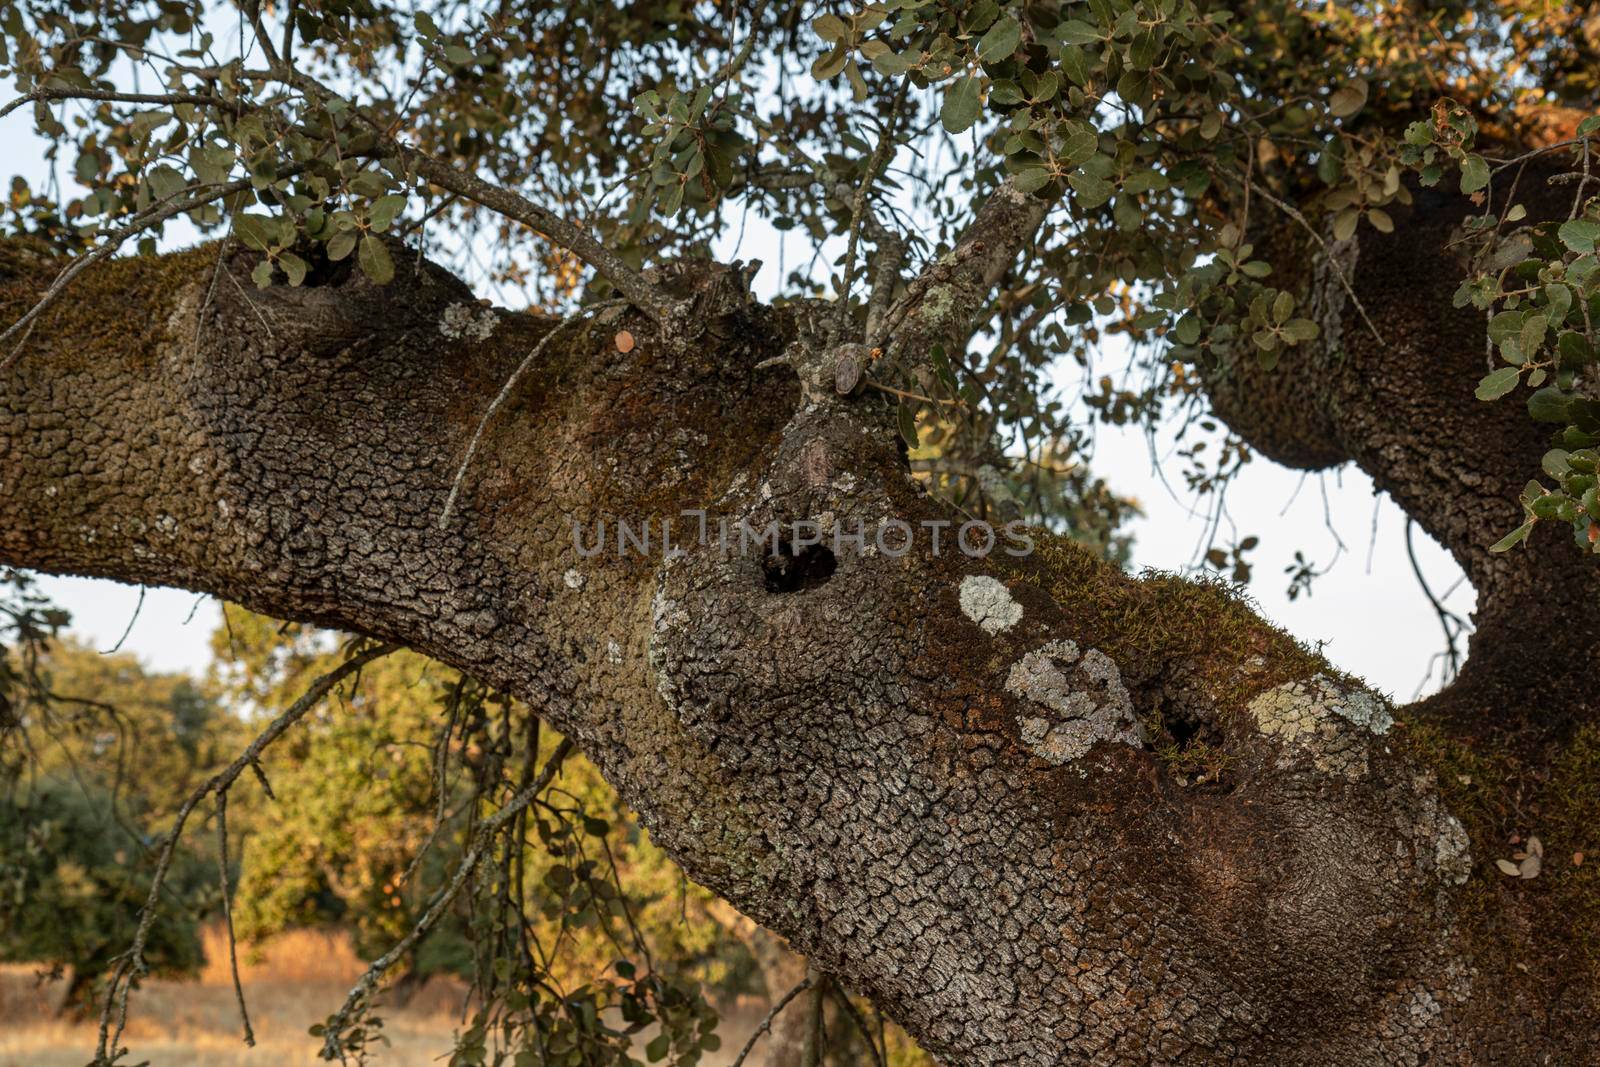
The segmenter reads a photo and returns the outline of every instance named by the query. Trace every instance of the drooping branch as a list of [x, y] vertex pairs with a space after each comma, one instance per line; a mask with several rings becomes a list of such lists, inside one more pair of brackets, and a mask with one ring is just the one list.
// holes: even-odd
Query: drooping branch
[[[100, 1017], [94, 1064], [112, 1064], [120, 1054], [119, 1044], [126, 1025], [131, 985], [147, 971], [144, 950], [153, 924], [159, 912], [161, 894], [170, 865], [190, 814], [208, 794], [218, 797], [218, 825], [223, 844], [221, 859], [226, 894], [226, 856], [224, 818], [226, 792], [247, 767], [258, 766], [261, 755], [274, 741], [320, 703], [337, 684], [369, 662], [393, 651], [393, 647], [381, 645], [365, 648], [313, 682], [302, 696], [267, 726], [235, 760], [192, 792], [179, 810], [164, 841], [131, 947], [119, 960], [106, 994]], [[246, 1044], [254, 1043], [247, 1014], [244, 1019]], [[239, 993], [240, 1007], [243, 1014], [243, 994]], [[236, 961], [233, 976], [237, 987]]]
[[551, 784], [573, 747], [570, 739], [563, 739], [549, 757], [537, 777], [475, 828], [465, 855], [449, 883], [437, 893], [423, 914], [410, 930], [366, 969], [326, 1025], [323, 1055], [328, 1060], [342, 1059], [345, 1032], [353, 1015], [371, 996], [387, 972], [425, 937], [445, 914], [484, 858], [499, 831], [514, 819]]

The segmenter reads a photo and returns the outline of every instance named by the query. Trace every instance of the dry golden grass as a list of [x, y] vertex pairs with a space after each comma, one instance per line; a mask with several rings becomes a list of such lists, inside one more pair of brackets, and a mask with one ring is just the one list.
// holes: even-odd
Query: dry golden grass
[[[306, 1031], [337, 1007], [364, 966], [343, 936], [307, 931], [292, 931], [254, 950], [241, 946], [241, 974], [257, 1042], [253, 1049], [244, 1046], [229, 972], [226, 940], [218, 927], [205, 931], [206, 966], [195, 980], [150, 980], [132, 995], [125, 1042], [131, 1049], [130, 1065], [147, 1061], [154, 1067], [322, 1067], [317, 1042]], [[0, 1067], [82, 1067], [92, 1055], [96, 1037], [96, 1023], [60, 1019], [54, 1014], [66, 982], [40, 983], [32, 965], [0, 965]], [[378, 1067], [425, 1067], [443, 1063], [450, 1050], [465, 987], [459, 982], [435, 979], [403, 1006], [381, 1010], [390, 1046], [373, 1058]], [[725, 1063], [764, 1013], [747, 1007], [722, 1025]]]
[[[132, 996], [125, 1042], [132, 1048], [131, 1064], [147, 1060], [155, 1067], [288, 1067], [319, 1065], [316, 1042], [306, 1031], [336, 1008], [363, 967], [344, 937], [306, 931], [286, 934], [258, 950], [241, 949], [241, 972], [257, 1042], [254, 1049], [244, 1046], [228, 968], [226, 941], [218, 929], [205, 932], [207, 964], [196, 980], [151, 980]], [[75, 1022], [54, 1016], [65, 982], [39, 984], [32, 966], [0, 966], [0, 1067], [81, 1067], [91, 1056], [97, 1031], [93, 1022]], [[391, 1046], [377, 1062], [398, 1067], [430, 1065], [450, 1049], [463, 989], [459, 983], [434, 980], [405, 1006], [383, 1012]]]

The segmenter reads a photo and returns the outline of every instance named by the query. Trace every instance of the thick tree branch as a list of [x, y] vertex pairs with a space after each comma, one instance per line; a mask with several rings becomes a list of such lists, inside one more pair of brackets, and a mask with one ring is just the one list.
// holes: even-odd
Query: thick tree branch
[[942, 344], [951, 352], [964, 351], [971, 324], [989, 294], [1035, 235], [1049, 212], [1050, 201], [1022, 193], [1008, 178], [986, 201], [953, 249], [927, 266], [883, 316], [878, 331], [868, 339], [869, 345], [899, 354], [912, 365], [920, 364], [933, 344]]
[[[485, 339], [451, 335], [445, 311], [471, 293], [426, 262], [384, 287], [320, 265], [304, 289], [209, 286], [215, 248], [175, 256], [97, 264], [73, 301], [41, 319], [29, 355], [0, 379], [0, 563], [208, 590], [260, 610], [407, 643], [521, 697], [590, 756], [685, 869], [898, 1019], [936, 1056], [959, 1063], [1141, 1063], [1166, 1060], [1344, 1063], [1379, 1057], [1466, 1057], [1503, 1018], [1474, 1000], [1473, 945], [1455, 934], [1467, 841], [1426, 775], [1399, 753], [1384, 705], [1215, 588], [1162, 578], [1136, 582], [1078, 548], [1036, 534], [1032, 555], [970, 557], [952, 546], [950, 514], [920, 493], [895, 445], [865, 423], [859, 400], [799, 395], [789, 375], [756, 368], [776, 354], [829, 337], [830, 308], [755, 306], [731, 273], [682, 264], [670, 283], [696, 309], [693, 333], [664, 332], [638, 315], [553, 338], [486, 432], [447, 526], [437, 522], [468, 440], [491, 399], [552, 324], [498, 312]], [[28, 305], [57, 269], [14, 248], [0, 254], [0, 310]], [[977, 234], [933, 282], [976, 293], [1005, 263]], [[739, 548], [739, 530], [800, 521], [867, 541]], [[1228, 770], [1202, 785], [1159, 754], [1201, 737]], [[900, 554], [872, 543], [882, 521], [911, 523], [915, 548]], [[997, 232], [1014, 253], [1034, 206], [1013, 199]], [[617, 546], [618, 520], [653, 524], [649, 551]], [[252, 258], [224, 255], [220, 269], [242, 278]], [[705, 545], [685, 509], [708, 512]], [[717, 547], [718, 518], [730, 520], [730, 550]], [[678, 519], [668, 552], [660, 523]]]

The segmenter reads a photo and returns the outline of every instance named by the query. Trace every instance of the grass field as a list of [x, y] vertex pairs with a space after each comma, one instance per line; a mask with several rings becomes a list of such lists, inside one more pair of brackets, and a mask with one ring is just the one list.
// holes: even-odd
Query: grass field
[[[316, 1056], [318, 1043], [306, 1033], [309, 1026], [322, 1020], [340, 1003], [363, 966], [342, 937], [301, 931], [276, 939], [256, 962], [240, 962], [257, 1045], [244, 1047], [227, 962], [226, 944], [215, 931], [207, 932], [207, 966], [196, 979], [185, 981], [151, 980], [133, 995], [125, 1041], [131, 1048], [130, 1065], [146, 1061], [153, 1067], [308, 1067], [325, 1063]], [[0, 969], [0, 1067], [82, 1067], [92, 1055], [96, 1031], [95, 1023], [75, 1023], [55, 1017], [64, 982], [39, 984], [34, 967], [4, 964]], [[406, 1006], [382, 1011], [391, 1046], [374, 1058], [381, 1067], [418, 1067], [443, 1063], [458, 1024], [463, 987], [454, 981], [431, 981]], [[708, 1067], [725, 1065], [764, 1012], [759, 1002], [731, 1012], [720, 1028], [725, 1051], [702, 1062]]]

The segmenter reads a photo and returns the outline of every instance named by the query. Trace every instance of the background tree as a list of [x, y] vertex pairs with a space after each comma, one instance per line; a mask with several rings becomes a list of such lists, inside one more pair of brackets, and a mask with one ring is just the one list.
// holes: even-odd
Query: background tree
[[[1600, 204], [1591, 198], [1594, 68], [1589, 6], [1480, 0], [1390, 6], [1147, 0], [1023, 3], [412, 5], [303, 2], [270, 11], [251, 3], [5, 6], [0, 18], [18, 101], [82, 188], [16, 189], [4, 254], [0, 562], [205, 589], [268, 613], [412, 646], [511, 695], [584, 751], [687, 873], [796, 945], [826, 977], [871, 998], [939, 1058], [954, 1062], [1535, 1062], [1586, 1056], [1595, 1013], [1592, 662], [1600, 408], [1592, 396]], [[1053, 362], [1090, 359], [1110, 336], [1127, 339], [1129, 371], [1082, 398], [1093, 419], [1226, 425], [1219, 447], [1184, 451], [1182, 477], [1213, 490], [1254, 453], [1307, 470], [1356, 462], [1462, 565], [1479, 597], [1470, 659], [1447, 690], [1402, 712], [1262, 622], [1223, 584], [1124, 575], [1095, 552], [1035, 528], [1032, 554], [864, 551], [792, 537], [751, 556], [677, 538], [683, 552], [586, 554], [572, 530], [708, 513], [752, 526], [908, 522], [914, 531], [1009, 515], [1111, 531], [1116, 497], [1060, 466], [1084, 450], [1084, 423], [1049, 386]], [[545, 1062], [622, 1041], [540, 987], [541, 968], [491, 936], [483, 1011], [458, 1056], [500, 1048]], [[533, 724], [512, 720], [451, 888], [484, 877], [509, 916], [517, 854], [565, 745], [541, 768], [507, 759]], [[709, 1036], [696, 990], [626, 972], [586, 1002], [669, 1023], [659, 1055], [692, 1062]], [[327, 1056], [361, 1050], [374, 974], [322, 1031]], [[785, 235], [776, 269], [727, 264], [750, 217]], [[545, 306], [580, 304], [562, 319], [482, 306], [460, 276]], [[165, 225], [182, 217], [218, 241], [161, 255]], [[906, 459], [913, 447], [940, 465], [937, 497]], [[583, 861], [566, 866], [586, 908], [600, 893]], [[387, 652], [358, 641], [339, 678]]]
[[[94, 987], [132, 940], [155, 868], [155, 841], [204, 770], [240, 739], [239, 731], [187, 677], [146, 674], [130, 655], [105, 656], [69, 640], [35, 648], [18, 680], [12, 720], [0, 751], [0, 896], [0, 958], [44, 964], [71, 974], [61, 1001], [61, 1010], [87, 1016], [95, 1009]], [[165, 883], [163, 914], [152, 928], [147, 951], [153, 969], [168, 974], [194, 973], [203, 961], [198, 924], [217, 908], [216, 858], [202, 843], [179, 853]]]

